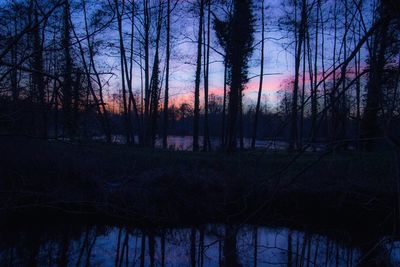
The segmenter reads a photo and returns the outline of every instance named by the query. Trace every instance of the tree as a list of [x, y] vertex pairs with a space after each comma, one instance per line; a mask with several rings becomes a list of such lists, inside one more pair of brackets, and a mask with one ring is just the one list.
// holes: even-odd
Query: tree
[[123, 109], [125, 120], [125, 124], [126, 138], [128, 145], [134, 141], [132, 130], [131, 119], [131, 113], [128, 108], [129, 104], [129, 100], [127, 97], [127, 93], [126, 86], [130, 86], [131, 82], [128, 71], [128, 67], [126, 61], [126, 53], [123, 36], [123, 25], [122, 20], [123, 12], [125, 8], [124, 5], [124, 1], [122, 4], [122, 11], [120, 11], [119, 1], [115, 0], [114, 4], [115, 4], [116, 15], [118, 28], [119, 42], [120, 57], [121, 75], [122, 97], [123, 103]]
[[391, 6], [390, 1], [382, 0], [378, 2], [377, 13], [378, 19], [383, 20], [374, 34], [372, 40], [372, 49], [369, 55], [368, 61], [370, 70], [369, 78], [367, 86], [367, 93], [366, 104], [361, 124], [361, 138], [366, 140], [364, 142], [364, 149], [369, 151], [376, 148], [377, 141], [376, 139], [382, 136], [383, 124], [378, 121], [379, 117], [378, 117], [384, 103], [383, 100], [383, 88], [384, 90], [386, 80], [382, 79], [387, 75], [384, 70], [388, 67], [389, 59], [397, 55], [391, 51], [396, 51], [396, 31], [395, 26], [391, 26], [391, 22], [397, 17]]
[[76, 133], [76, 127], [75, 122], [73, 117], [72, 104], [72, 92], [73, 88], [72, 73], [73, 66], [72, 65], [72, 60], [70, 51], [71, 43], [70, 33], [71, 29], [70, 20], [70, 7], [69, 0], [66, 0], [64, 4], [63, 17], [63, 27], [62, 38], [61, 42], [64, 55], [63, 75], [62, 96], [62, 106], [64, 114], [64, 126], [70, 138], [74, 138]]
[[145, 136], [146, 140], [146, 145], [149, 146], [154, 147], [155, 143], [157, 127], [157, 123], [159, 103], [160, 90], [159, 89], [160, 82], [159, 59], [159, 46], [161, 33], [162, 19], [162, 4], [160, 1], [158, 8], [158, 16], [157, 25], [156, 40], [155, 53], [151, 79], [151, 95], [150, 112], [149, 116], [151, 121], [150, 122], [148, 135]]
[[146, 140], [145, 142], [146, 137], [149, 133], [150, 124], [150, 120], [149, 116], [150, 112], [150, 101], [151, 93], [149, 76], [150, 70], [150, 57], [149, 53], [150, 45], [150, 25], [149, 4], [149, 0], [144, 0], [143, 3], [143, 39], [144, 59], [145, 63], [144, 70], [144, 111], [142, 115], [143, 116], [142, 123], [142, 131], [140, 141], [142, 145], [146, 145]]
[[199, 25], [197, 45], [197, 55], [196, 68], [195, 81], [194, 104], [194, 110], [193, 133], [193, 151], [198, 151], [199, 147], [199, 128], [200, 106], [200, 76], [201, 72], [202, 42], [203, 25], [204, 11], [204, 0], [200, 0], [200, 6]]
[[214, 27], [217, 33], [217, 37], [221, 45], [225, 48], [228, 71], [228, 82], [230, 86], [228, 109], [228, 114], [227, 137], [225, 148], [229, 153], [236, 149], [236, 144], [239, 110], [241, 107], [242, 92], [248, 79], [248, 60], [251, 55], [253, 50], [253, 45], [254, 21], [252, 11], [252, 0], [246, 0], [240, 1], [238, 0], [233, 0], [233, 14], [224, 21], [215, 17], [214, 22]]
[[255, 111], [254, 122], [253, 130], [251, 147], [254, 149], [255, 147], [255, 143], [257, 135], [257, 128], [259, 115], [260, 111], [261, 99], [263, 83], [264, 69], [264, 52], [265, 32], [264, 28], [265, 28], [264, 0], [262, 0], [261, 11], [261, 56], [260, 73], [259, 90], [258, 88], [257, 102]]
[[301, 56], [303, 45], [305, 39], [307, 20], [307, 9], [306, 0], [301, 0], [300, 15], [300, 23], [297, 22], [297, 0], [295, 0], [295, 62], [295, 74], [294, 81], [292, 98], [291, 119], [290, 137], [289, 144], [289, 150], [294, 150], [299, 149], [299, 141], [298, 124], [298, 99], [300, 66]]
[[164, 104], [164, 109], [163, 113], [164, 117], [163, 123], [164, 121], [163, 130], [163, 148], [166, 149], [167, 147], [168, 124], [168, 116], [169, 94], [169, 81], [170, 59], [170, 14], [171, 16], [170, 0], [168, 0], [167, 3], [167, 24], [166, 29], [167, 33], [166, 42], [166, 72], [165, 83]]
[[[44, 72], [43, 59], [43, 47], [41, 37], [41, 30], [39, 27], [35, 27], [32, 32], [33, 38], [33, 56], [32, 69], [36, 72], [32, 74], [32, 92], [34, 100], [34, 105], [38, 107], [38, 112], [34, 116], [40, 118], [34, 118], [37, 122], [35, 125], [35, 133], [43, 137], [47, 137], [47, 114], [45, 100], [45, 84], [43, 72]], [[38, 3], [31, 0], [29, 10], [30, 8], [30, 15], [33, 15], [33, 20], [35, 24], [39, 24]]]
[[211, 150], [211, 146], [209, 132], [209, 122], [208, 118], [209, 112], [209, 93], [208, 95], [209, 87], [209, 75], [210, 43], [210, 38], [211, 4], [211, 0], [208, 0], [207, 7], [208, 5], [207, 20], [207, 44], [205, 43], [206, 33], [204, 37], [204, 93], [204, 125], [203, 146], [203, 150], [206, 151]]
[[[71, 23], [72, 27], [71, 27], [78, 46], [84, 71], [87, 79], [87, 84], [89, 92], [93, 99], [94, 104], [97, 111], [97, 114], [106, 138], [106, 143], [111, 143], [112, 139], [109, 118], [108, 110], [107, 110], [103, 95], [103, 88], [104, 86], [101, 80], [100, 75], [97, 69], [94, 52], [94, 42], [95, 38], [94, 34], [89, 32], [88, 14], [87, 13], [86, 0], [82, 0], [82, 7], [84, 22], [84, 34], [87, 44], [87, 51], [89, 59], [86, 59], [86, 52], [83, 46], [81, 39], [78, 35], [75, 29], [72, 20]], [[98, 96], [95, 91], [95, 83], [97, 83], [99, 94]], [[92, 26], [96, 27], [105, 28], [95, 24]], [[92, 72], [95, 77], [93, 83], [92, 78]], [[97, 12], [93, 15], [97, 16]], [[96, 31], [97, 29], [93, 30]]]

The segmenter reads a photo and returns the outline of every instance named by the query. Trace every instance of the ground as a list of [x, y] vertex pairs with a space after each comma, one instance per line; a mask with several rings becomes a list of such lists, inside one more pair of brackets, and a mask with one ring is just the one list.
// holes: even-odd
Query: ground
[[213, 222], [271, 224], [292, 224], [325, 228], [331, 227], [357, 230], [361, 233], [373, 230], [380, 234], [392, 232], [397, 215], [396, 180], [396, 161], [390, 152], [363, 153], [357, 152], [312, 152], [296, 153], [261, 151], [244, 151], [229, 155], [223, 152], [194, 152], [143, 149], [121, 145], [91, 144], [71, 144], [59, 141], [51, 141], [28, 138], [17, 138], [1, 137], [0, 142], [1, 151], [0, 158], [1, 211], [6, 214], [39, 212], [53, 212], [89, 214], [149, 224], [200, 223]]

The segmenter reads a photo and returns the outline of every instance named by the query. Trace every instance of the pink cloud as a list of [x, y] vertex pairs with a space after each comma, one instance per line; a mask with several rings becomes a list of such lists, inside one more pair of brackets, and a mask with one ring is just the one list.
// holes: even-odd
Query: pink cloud
[[[288, 75], [282, 75], [278, 76], [268, 76], [264, 77], [263, 86], [263, 93], [276, 93], [279, 89], [281, 87], [282, 81], [288, 78]], [[193, 99], [194, 97], [193, 92], [184, 92], [186, 93], [181, 93], [172, 97], [171, 98], [171, 104], [178, 105], [184, 103], [188, 103], [193, 105]], [[259, 81], [256, 77], [247, 84], [245, 89], [244, 94], [252, 98], [255, 94], [254, 93], [258, 92], [259, 86]], [[214, 87], [209, 89], [209, 95], [213, 94], [219, 96], [223, 96], [223, 87]], [[202, 104], [204, 97], [204, 89], [200, 87], [200, 100]], [[229, 87], [227, 89], [229, 92]]]

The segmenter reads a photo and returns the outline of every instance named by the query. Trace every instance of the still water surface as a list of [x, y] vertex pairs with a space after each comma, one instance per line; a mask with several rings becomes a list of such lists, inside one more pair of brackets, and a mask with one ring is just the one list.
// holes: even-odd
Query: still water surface
[[23, 228], [4, 234], [0, 242], [0, 266], [183, 266], [316, 266], [359, 266], [368, 260], [375, 261], [378, 254], [380, 259], [393, 266], [400, 266], [399, 252], [400, 244], [383, 238], [376, 246], [377, 252], [372, 251], [368, 248], [352, 245], [346, 241], [333, 239], [324, 235], [308, 233], [284, 228], [277, 228], [259, 227], [247, 225], [241, 227], [211, 224], [198, 227], [147, 229], [120, 227], [110, 226], [82, 225], [77, 229], [72, 229], [65, 225], [61, 228], [50, 226], [30, 227], [28, 221]]
[[[169, 149], [178, 150], [192, 150], [193, 146], [193, 136], [181, 136], [169, 135], [167, 138], [167, 145]], [[288, 142], [284, 141], [274, 140], [256, 140], [255, 147], [258, 148], [273, 150], [284, 150], [288, 148]], [[122, 144], [126, 144], [126, 137], [123, 135], [112, 135], [112, 143]], [[217, 149], [221, 147], [221, 139], [216, 137], [210, 137], [210, 142], [212, 149]], [[243, 148], [251, 148], [251, 138], [243, 138]], [[156, 138], [155, 146], [158, 148], [162, 148], [162, 138]], [[97, 136], [92, 138], [95, 140], [99, 140], [106, 141], [105, 136]], [[199, 135], [199, 143], [202, 147], [203, 141], [203, 137]], [[318, 149], [322, 148], [322, 145], [318, 145], [314, 146]], [[138, 136], [135, 136], [135, 142], [138, 143]], [[239, 148], [239, 138], [237, 141], [237, 145]]]

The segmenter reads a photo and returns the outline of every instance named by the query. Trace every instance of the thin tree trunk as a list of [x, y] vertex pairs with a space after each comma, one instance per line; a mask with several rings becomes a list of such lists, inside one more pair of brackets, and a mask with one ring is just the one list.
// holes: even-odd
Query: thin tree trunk
[[200, 106], [200, 83], [201, 65], [201, 61], [202, 53], [201, 49], [202, 43], [203, 21], [204, 13], [204, 0], [200, 0], [200, 5], [199, 28], [198, 36], [197, 57], [197, 62], [195, 80], [194, 106], [194, 110], [193, 133], [193, 151], [198, 151], [199, 147], [199, 128]]
[[222, 117], [221, 136], [221, 144], [223, 148], [225, 145], [225, 134], [226, 128], [225, 130], [226, 112], [226, 104], [227, 86], [227, 63], [225, 58], [224, 63], [224, 85], [223, 100]]
[[337, 1], [334, 1], [334, 25], [333, 56], [333, 74], [332, 81], [333, 79], [333, 84], [330, 96], [330, 101], [332, 106], [331, 111], [331, 125], [332, 123], [331, 130], [331, 142], [334, 142], [337, 138], [337, 118], [338, 114], [337, 109], [337, 104], [334, 104], [334, 100], [336, 97], [336, 89], [335, 91], [336, 85], [336, 62], [337, 40]]
[[[340, 125], [341, 123], [339, 138], [340, 139], [344, 140], [346, 137], [347, 128], [346, 130], [347, 116], [347, 101], [346, 97], [347, 95], [345, 91], [346, 85], [346, 78], [347, 68], [342, 68], [342, 74], [341, 74], [344, 78], [342, 81], [342, 92], [343, 90], [340, 112]], [[343, 54], [345, 60], [347, 57], [347, 34], [349, 25], [348, 24], [348, 4], [347, 0], [344, 0], [345, 6], [345, 22], [344, 27], [345, 33], [344, 31], [343, 46]], [[343, 144], [344, 148], [346, 148], [348, 144]]]
[[166, 149], [167, 147], [168, 125], [168, 116], [169, 94], [169, 79], [170, 57], [170, 11], [171, 13], [170, 6], [170, 0], [168, 0], [167, 5], [167, 27], [166, 32], [167, 30], [166, 51], [166, 79], [165, 83], [164, 104], [164, 115], [163, 136], [163, 148]]
[[209, 68], [210, 46], [210, 38], [211, 6], [211, 2], [212, 1], [208, 0], [208, 12], [207, 17], [208, 15], [207, 30], [207, 46], [205, 43], [204, 60], [204, 126], [203, 147], [203, 151], [207, 151], [211, 150], [211, 147], [209, 133], [209, 122], [208, 117], [209, 109], [208, 105], [209, 99], [208, 100], [209, 82]]
[[134, 37], [135, 19], [134, 21], [135, 13], [135, 6], [132, 2], [131, 20], [132, 20], [130, 42], [130, 44], [129, 67], [128, 65], [127, 58], [126, 54], [123, 54], [124, 62], [125, 66], [126, 78], [129, 96], [128, 99], [128, 115], [127, 120], [129, 121], [131, 140], [134, 145], [135, 141], [135, 137], [132, 125], [132, 105], [133, 107], [133, 111], [136, 118], [138, 127], [137, 128], [140, 137], [140, 132], [141, 128], [140, 127], [138, 110], [136, 100], [133, 94], [133, 87], [132, 89], [133, 83], [132, 81], [133, 77], [133, 57], [134, 41]]
[[[92, 87], [92, 94], [94, 98], [95, 102], [95, 104], [99, 106], [97, 111], [103, 114], [103, 124], [104, 130], [106, 137], [107, 143], [111, 143], [112, 139], [111, 135], [111, 131], [108, 112], [106, 106], [103, 95], [103, 85], [101, 82], [100, 76], [98, 72], [95, 64], [94, 57], [93, 44], [90, 42], [88, 25], [87, 18], [86, 5], [86, 1], [84, 0], [83, 3], [84, 12], [85, 28], [86, 35], [88, 47], [89, 49], [89, 56], [91, 64], [90, 66], [93, 68], [93, 71], [95, 75], [97, 83], [99, 87], [99, 99], [97, 99], [97, 97]], [[88, 68], [88, 69], [90, 73], [90, 68]], [[90, 77], [88, 77], [88, 80], [90, 80]]]
[[125, 121], [125, 130], [127, 143], [130, 144], [132, 143], [131, 125], [130, 120], [128, 107], [128, 103], [126, 86], [125, 82], [126, 78], [125, 68], [126, 68], [124, 60], [125, 54], [125, 50], [123, 38], [123, 33], [122, 16], [124, 9], [124, 2], [123, 2], [122, 11], [121, 13], [119, 6], [119, 1], [115, 0], [115, 8], [117, 16], [118, 31], [119, 37], [120, 62], [121, 68], [121, 79], [122, 91], [123, 109]]
[[[356, 122], [357, 120], [356, 127], [357, 127], [356, 132], [356, 139], [357, 137], [356, 146], [357, 150], [361, 149], [360, 148], [360, 142], [359, 140], [361, 132], [360, 130], [361, 122], [361, 83], [360, 79], [357, 79], [356, 84]], [[354, 58], [355, 68], [355, 72], [356, 78], [361, 72], [361, 52], [358, 52], [358, 55]], [[361, 19], [358, 24], [358, 33], [361, 35]], [[355, 44], [360, 41], [361, 36], [359, 36], [358, 40], [354, 42], [356, 43]], [[356, 36], [355, 39], [357, 39]], [[361, 10], [361, 5], [360, 8]]]
[[[33, 69], [37, 72], [33, 74], [32, 80], [33, 82], [34, 91], [36, 95], [39, 108], [38, 114], [40, 123], [37, 126], [36, 133], [45, 138], [47, 137], [47, 112], [45, 100], [45, 86], [43, 74], [44, 69], [43, 62], [43, 47], [41, 38], [40, 33], [40, 28], [35, 26], [33, 33], [33, 44], [34, 56]], [[34, 4], [35, 5], [33, 13], [34, 13], [34, 18], [36, 26], [39, 24], [38, 13], [36, 3], [31, 2], [32, 8]]]
[[[102, 91], [102, 86], [101, 82], [100, 77], [95, 66], [92, 43], [90, 42], [89, 33], [87, 22], [86, 7], [86, 1], [84, 0], [82, 2], [83, 6], [83, 10], [85, 26], [85, 30], [89, 51], [89, 57], [90, 65], [88, 65], [84, 54], [84, 50], [79, 37], [77, 35], [75, 30], [73, 26], [71, 28], [78, 45], [84, 69], [87, 77], [88, 89], [92, 97], [98, 113], [100, 123], [101, 123], [106, 139], [107, 143], [111, 143], [111, 131], [109, 125], [108, 117], [108, 113], [105, 107], [105, 104], [103, 100]], [[93, 71], [96, 77], [97, 82], [99, 86], [100, 100], [97, 96], [94, 90], [90, 73], [91, 72], [91, 68], [93, 68]], [[70, 21], [70, 22], [72, 26], [72, 21]]]
[[304, 44], [303, 55], [303, 62], [302, 71], [303, 69], [302, 78], [302, 87], [301, 96], [300, 117], [299, 134], [298, 143], [298, 147], [300, 150], [303, 146], [303, 142], [304, 124], [304, 119], [305, 99], [305, 93], [306, 73], [306, 51], [305, 46]]
[[317, 104], [313, 102], [318, 100], [314, 98], [314, 81], [317, 79], [314, 79], [313, 59], [310, 36], [310, 31], [309, 27], [307, 27], [306, 32], [307, 47], [308, 67], [309, 80], [310, 88], [311, 108], [311, 117], [310, 142], [313, 138], [312, 136], [313, 134], [314, 128], [313, 130], [314, 121], [313, 123], [314, 117], [313, 119], [314, 114], [316, 117], [317, 113], [313, 114], [313, 107]]
[[150, 124], [149, 133], [145, 136], [146, 140], [146, 145], [153, 147], [155, 146], [155, 142], [157, 129], [157, 124], [159, 101], [159, 86], [160, 82], [159, 75], [159, 43], [161, 34], [162, 16], [162, 4], [160, 1], [159, 5], [157, 26], [156, 41], [155, 53], [151, 81], [151, 92], [149, 122]]
[[318, 98], [318, 94], [317, 96], [318, 88], [317, 84], [318, 76], [318, 50], [319, 42], [318, 44], [319, 36], [319, 11], [321, 3], [320, 0], [317, 0], [317, 7], [316, 11], [317, 13], [315, 34], [316, 34], [315, 38], [314, 71], [314, 81], [312, 94], [311, 111], [312, 126], [311, 132], [311, 136], [310, 140], [313, 144], [316, 140], [317, 134], [317, 124], [318, 104], [317, 102]]
[[243, 150], [244, 148], [244, 140], [243, 123], [243, 93], [241, 88], [239, 91], [239, 127], [239, 139], [240, 149]]
[[262, 26], [261, 39], [262, 37], [261, 44], [261, 57], [260, 76], [259, 89], [258, 91], [257, 102], [256, 106], [254, 122], [252, 139], [251, 148], [255, 149], [255, 144], [257, 135], [258, 117], [259, 119], [260, 106], [262, 91], [263, 84], [264, 68], [264, 34], [265, 36], [264, 29], [265, 25], [264, 24], [264, 19], [265, 21], [264, 14], [264, 0], [262, 0], [262, 6], [261, 11], [262, 13], [261, 18]]
[[321, 65], [322, 69], [323, 89], [323, 94], [324, 92], [323, 99], [324, 107], [323, 111], [323, 115], [325, 119], [326, 129], [325, 135], [324, 135], [326, 140], [330, 139], [329, 138], [328, 136], [329, 132], [329, 121], [327, 107], [328, 103], [327, 94], [327, 90], [325, 78], [325, 35], [324, 22], [322, 8], [320, 3], [319, 8], [319, 9], [321, 20], [321, 39], [322, 37], [321, 44]]
[[[298, 138], [298, 128], [297, 124], [298, 118], [298, 102], [299, 80], [299, 76], [301, 55], [302, 47], [304, 39], [305, 31], [306, 18], [307, 14], [306, 9], [306, 0], [302, 0], [301, 13], [300, 25], [298, 31], [296, 29], [296, 41], [297, 39], [295, 62], [295, 76], [293, 93], [292, 97], [291, 124], [291, 136], [289, 144], [289, 150], [295, 150], [299, 149]], [[297, 11], [297, 6], [296, 9]]]
[[[11, 85], [12, 97], [14, 102], [17, 102], [19, 98], [20, 92], [18, 81], [18, 73], [17, 68], [13, 68], [10, 73], [10, 81]], [[18, 44], [14, 39], [16, 38], [11, 38], [10, 42], [11, 48], [11, 64], [15, 66], [17, 63], [18, 58], [17, 57]], [[17, 22], [15, 18], [14, 20], [14, 36], [18, 35], [17, 34]], [[14, 44], [15, 42], [15, 45], [11, 45]]]
[[64, 130], [66, 130], [70, 138], [75, 138], [75, 124], [73, 120], [72, 113], [72, 61], [70, 51], [70, 19], [70, 10], [69, 0], [67, 0], [64, 5], [63, 18], [63, 35], [61, 39], [64, 56], [64, 62], [63, 81], [62, 92], [63, 96], [62, 100], [62, 104], [64, 119]]
[[149, 116], [150, 112], [150, 101], [151, 93], [149, 77], [149, 71], [150, 73], [149, 66], [149, 44], [150, 22], [150, 18], [149, 14], [148, 0], [144, 0], [144, 25], [143, 23], [144, 29], [144, 48], [145, 56], [144, 54], [145, 64], [145, 77], [144, 110], [144, 116], [142, 128], [143, 134], [143, 146], [147, 142], [145, 141], [146, 137], [149, 133], [150, 125], [150, 120]]

